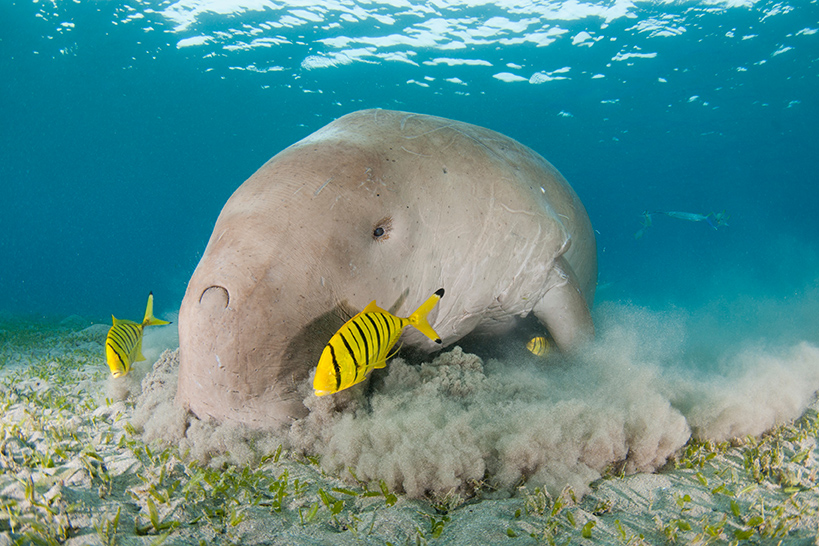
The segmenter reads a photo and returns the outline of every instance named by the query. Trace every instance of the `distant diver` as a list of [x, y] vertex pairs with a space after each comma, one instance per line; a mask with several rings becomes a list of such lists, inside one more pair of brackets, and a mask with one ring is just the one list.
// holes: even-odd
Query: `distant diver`
[[706, 215], [694, 213], [675, 211], [652, 211], [654, 212], [645, 211], [642, 213], [640, 222], [642, 227], [635, 234], [635, 239], [640, 239], [648, 228], [652, 226], [652, 214], [662, 214], [672, 218], [694, 222], [705, 222], [715, 230], [719, 227], [729, 225], [727, 221], [729, 217], [724, 210], [722, 212], [716, 213], [710, 213]]

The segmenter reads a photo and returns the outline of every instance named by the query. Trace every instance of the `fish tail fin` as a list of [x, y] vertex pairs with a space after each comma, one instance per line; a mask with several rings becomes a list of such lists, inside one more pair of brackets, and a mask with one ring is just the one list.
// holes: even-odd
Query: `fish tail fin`
[[159, 319], [153, 316], [153, 297], [152, 292], [148, 295], [148, 300], [146, 308], [145, 316], [142, 324], [143, 326], [162, 325], [170, 324], [170, 322]]
[[409, 323], [428, 337], [437, 343], [443, 343], [440, 337], [434, 330], [427, 321], [427, 316], [430, 312], [444, 295], [444, 289], [442, 288], [437, 291], [413, 313], [407, 319]]

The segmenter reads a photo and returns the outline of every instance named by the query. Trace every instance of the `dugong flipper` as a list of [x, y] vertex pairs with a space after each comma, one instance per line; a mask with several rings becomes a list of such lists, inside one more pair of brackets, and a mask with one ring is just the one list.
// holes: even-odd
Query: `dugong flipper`
[[[498, 333], [513, 327], [518, 318], [533, 312], [563, 351], [594, 335], [589, 307], [593, 299], [597, 273], [595, 237], [586, 212], [574, 191], [552, 165], [527, 147], [494, 131], [437, 117], [382, 110], [364, 110], [344, 116], [273, 157], [235, 192], [222, 210], [204, 254], [189, 283], [179, 316], [180, 354], [178, 400], [202, 417], [239, 421], [256, 427], [275, 428], [307, 413], [297, 389], [315, 367], [323, 347], [344, 321], [372, 300], [396, 313], [409, 313], [442, 286], [447, 295], [427, 318], [448, 346], [471, 332]], [[418, 332], [406, 331], [405, 344], [434, 350], [434, 344]]]

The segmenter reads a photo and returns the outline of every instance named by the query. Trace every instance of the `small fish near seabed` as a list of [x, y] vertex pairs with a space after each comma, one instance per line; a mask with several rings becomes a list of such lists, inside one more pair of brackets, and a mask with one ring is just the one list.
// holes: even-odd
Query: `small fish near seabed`
[[428, 322], [426, 317], [444, 295], [444, 288], [437, 291], [413, 313], [407, 318], [398, 317], [377, 306], [374, 299], [368, 306], [345, 323], [332, 337], [322, 352], [316, 371], [313, 384], [316, 397], [339, 392], [365, 380], [371, 370], [385, 367], [387, 359], [391, 357], [390, 351], [397, 342], [404, 328], [409, 324], [440, 345], [442, 340]]
[[536, 356], [541, 357], [547, 356], [550, 351], [550, 346], [549, 342], [545, 336], [535, 336], [527, 343], [526, 347], [530, 352]]
[[143, 336], [143, 331], [146, 326], [167, 325], [171, 322], [158, 319], [153, 316], [153, 294], [149, 293], [144, 319], [141, 324], [125, 319], [117, 319], [112, 315], [113, 326], [109, 330], [106, 341], [106, 357], [111, 373], [114, 378], [124, 377], [130, 371], [132, 364], [146, 359], [141, 352]]

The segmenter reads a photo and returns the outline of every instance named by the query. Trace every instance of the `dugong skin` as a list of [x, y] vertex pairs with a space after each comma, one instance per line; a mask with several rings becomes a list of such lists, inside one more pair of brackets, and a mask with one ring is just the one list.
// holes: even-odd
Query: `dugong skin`
[[[179, 314], [180, 365], [177, 400], [201, 418], [240, 422], [255, 428], [277, 429], [308, 413], [297, 387], [309, 377], [325, 344], [346, 319], [372, 301], [405, 317], [440, 287], [447, 293], [428, 318], [447, 346], [472, 332], [500, 333], [512, 327], [519, 318], [533, 312], [562, 350], [569, 350], [594, 335], [590, 312], [597, 276], [596, 243], [588, 215], [574, 191], [554, 167], [535, 152], [512, 139], [485, 128], [432, 116], [384, 110], [365, 110], [348, 114], [277, 154], [237, 189], [223, 208], [206, 249], [188, 285]], [[401, 343], [429, 350], [440, 348], [418, 332], [408, 327]]]

